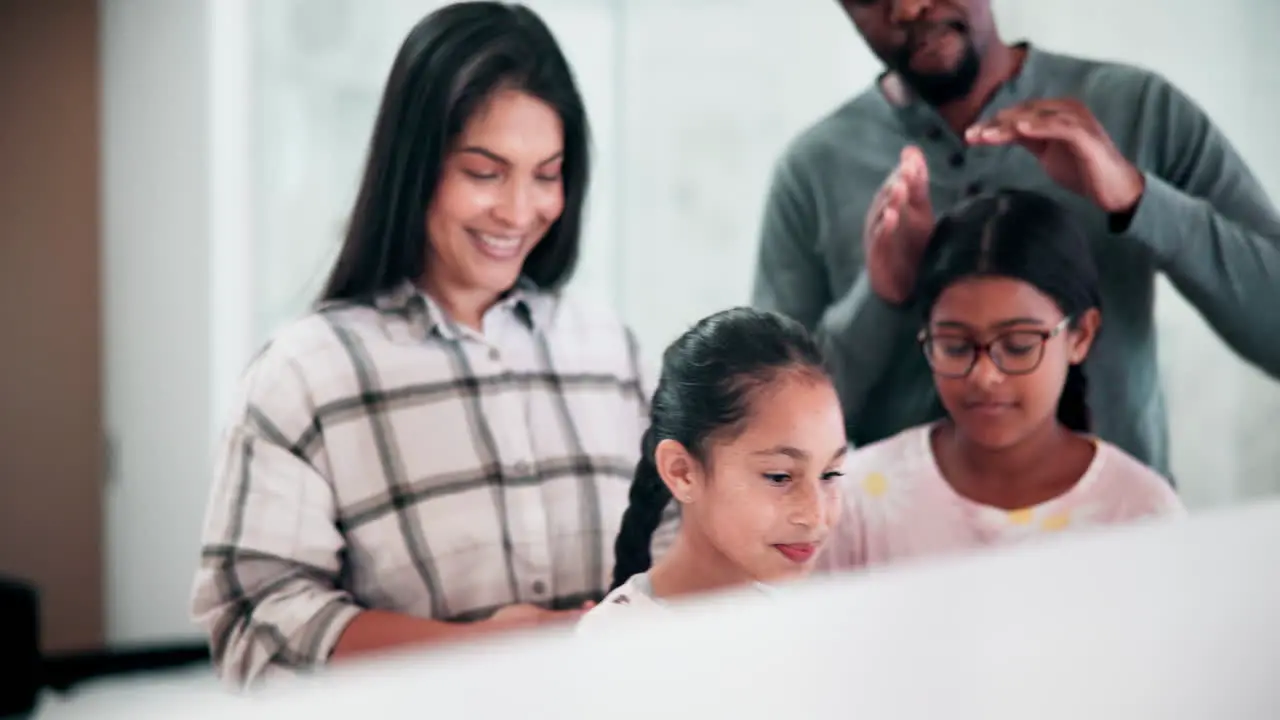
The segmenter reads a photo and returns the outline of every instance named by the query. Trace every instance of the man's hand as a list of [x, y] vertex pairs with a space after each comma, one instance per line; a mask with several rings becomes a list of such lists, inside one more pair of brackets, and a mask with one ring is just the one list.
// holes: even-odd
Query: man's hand
[[864, 226], [864, 250], [866, 267], [872, 290], [889, 304], [899, 305], [907, 301], [914, 287], [918, 264], [934, 227], [935, 219], [930, 199], [928, 170], [923, 154], [918, 148], [909, 146], [902, 151], [899, 164], [886, 180], [874, 197], [867, 213]]
[[1035, 156], [1046, 172], [1057, 184], [1090, 200], [1108, 214], [1127, 214], [1135, 209], [1145, 189], [1144, 176], [1120, 153], [1103, 127], [1084, 104], [1074, 99], [1032, 100], [1001, 111], [988, 121], [976, 124], [966, 131], [965, 138], [972, 145], [1002, 145], [1015, 143], [1025, 148]]

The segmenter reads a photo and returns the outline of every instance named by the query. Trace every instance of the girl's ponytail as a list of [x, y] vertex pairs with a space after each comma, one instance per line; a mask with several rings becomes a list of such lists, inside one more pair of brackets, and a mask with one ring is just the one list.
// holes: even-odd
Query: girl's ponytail
[[651, 550], [652, 538], [661, 521], [663, 511], [673, 498], [659, 474], [654, 459], [656, 444], [652, 426], [644, 434], [641, 444], [641, 457], [636, 467], [629, 494], [629, 504], [623, 516], [620, 530], [615, 543], [615, 563], [611, 590], [621, 585], [634, 575], [648, 571], [652, 563]]

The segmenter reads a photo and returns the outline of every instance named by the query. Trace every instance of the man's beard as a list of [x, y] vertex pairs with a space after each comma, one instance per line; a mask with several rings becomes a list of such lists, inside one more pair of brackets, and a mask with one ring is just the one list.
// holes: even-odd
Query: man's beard
[[964, 97], [972, 90], [980, 71], [981, 61], [976, 48], [966, 37], [964, 51], [957, 66], [953, 71], [945, 73], [918, 73], [911, 68], [911, 60], [915, 47], [912, 43], [905, 44], [895, 55], [888, 64], [900, 77], [906, 85], [912, 89], [920, 99], [933, 106], [941, 106]]

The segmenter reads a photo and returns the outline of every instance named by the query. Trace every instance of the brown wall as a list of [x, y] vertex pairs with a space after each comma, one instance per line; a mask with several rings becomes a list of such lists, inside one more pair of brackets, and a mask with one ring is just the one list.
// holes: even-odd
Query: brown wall
[[103, 451], [101, 411], [101, 340], [99, 258], [99, 98], [98, 13], [96, 0], [0, 0], [0, 324], [0, 573], [34, 580], [42, 593], [42, 631], [46, 650], [99, 646], [103, 639]]

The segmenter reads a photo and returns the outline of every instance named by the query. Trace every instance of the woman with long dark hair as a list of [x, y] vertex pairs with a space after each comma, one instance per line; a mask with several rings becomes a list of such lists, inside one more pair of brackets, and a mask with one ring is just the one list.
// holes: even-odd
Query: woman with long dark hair
[[220, 452], [193, 601], [195, 617], [209, 633], [215, 664], [233, 683], [247, 684], [271, 668], [304, 669], [335, 658], [397, 646], [443, 642], [516, 627], [570, 621], [606, 593], [612, 568], [612, 553], [648, 412], [633, 335], [609, 312], [576, 304], [560, 294], [577, 261], [589, 166], [587, 117], [569, 66], [545, 24], [522, 5], [465, 1], [432, 12], [408, 34], [389, 74], [345, 241], [316, 310], [278, 333], [252, 363]]

